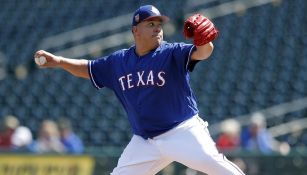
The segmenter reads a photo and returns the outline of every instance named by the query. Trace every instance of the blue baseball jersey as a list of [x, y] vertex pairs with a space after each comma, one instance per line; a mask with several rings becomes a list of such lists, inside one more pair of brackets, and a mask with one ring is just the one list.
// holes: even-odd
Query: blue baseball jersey
[[155, 137], [173, 128], [182, 122], [197, 114], [198, 110], [194, 94], [189, 83], [189, 66], [191, 54], [195, 48], [195, 45], [180, 43], [172, 43], [162, 42], [159, 47], [143, 56], [138, 56], [135, 51], [135, 46], [125, 49], [117, 51], [107, 56], [89, 61], [88, 67], [90, 78], [94, 86], [99, 89], [105, 87], [112, 89], [122, 104], [128, 116], [129, 121], [132, 127], [134, 134], [141, 136], [146, 139]]

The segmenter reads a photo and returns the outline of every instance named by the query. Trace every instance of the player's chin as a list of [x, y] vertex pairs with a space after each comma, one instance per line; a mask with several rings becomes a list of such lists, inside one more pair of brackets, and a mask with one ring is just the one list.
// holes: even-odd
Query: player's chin
[[158, 41], [154, 42], [154, 46], [155, 48], [159, 47], [162, 42], [163, 41], [157, 40]]
[[163, 37], [162, 37], [158, 35], [153, 37], [154, 42], [155, 42], [160, 45], [163, 40]]

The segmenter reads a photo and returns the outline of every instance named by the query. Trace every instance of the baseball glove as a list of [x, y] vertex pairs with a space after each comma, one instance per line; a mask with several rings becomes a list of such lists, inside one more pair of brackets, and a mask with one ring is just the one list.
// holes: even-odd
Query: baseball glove
[[185, 21], [184, 26], [184, 36], [188, 38], [192, 38], [194, 39], [194, 43], [197, 47], [198, 46], [204, 45], [212, 41], [217, 37], [219, 32], [218, 31], [214, 25], [209, 19], [204, 16], [200, 14], [194, 14]]

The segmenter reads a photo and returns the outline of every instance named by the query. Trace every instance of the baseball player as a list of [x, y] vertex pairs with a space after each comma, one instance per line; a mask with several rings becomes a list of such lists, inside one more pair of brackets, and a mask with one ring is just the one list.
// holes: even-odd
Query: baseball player
[[54, 55], [42, 50], [35, 52], [35, 58], [44, 57], [46, 61], [40, 67], [60, 67], [78, 77], [88, 78], [97, 89], [105, 87], [113, 90], [126, 111], [133, 131], [133, 137], [121, 155], [117, 165], [111, 174], [116, 175], [153, 175], [174, 161], [178, 162], [198, 171], [213, 175], [243, 175], [242, 171], [218, 152], [214, 142], [211, 137], [207, 128], [208, 124], [198, 116], [198, 110], [195, 97], [189, 83], [189, 75], [198, 61], [206, 59], [210, 56], [213, 50], [212, 41], [217, 37], [218, 32], [213, 23], [202, 15], [196, 14], [188, 18], [184, 24], [184, 35], [188, 38], [194, 38], [194, 44], [176, 43], [170, 43], [163, 41], [163, 35], [162, 24], [170, 19], [166, 16], [161, 15], [158, 9], [151, 5], [145, 5], [137, 9], [132, 18], [132, 32], [135, 42], [130, 48], [119, 50], [109, 55], [93, 60], [70, 59]]

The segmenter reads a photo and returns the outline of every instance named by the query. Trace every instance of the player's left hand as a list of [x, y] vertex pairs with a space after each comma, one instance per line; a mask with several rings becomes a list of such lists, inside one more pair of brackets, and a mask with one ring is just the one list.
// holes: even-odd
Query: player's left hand
[[194, 14], [185, 21], [184, 26], [184, 33], [185, 37], [190, 38], [194, 38], [194, 43], [197, 47], [198, 46], [204, 45], [212, 41], [217, 38], [219, 32], [218, 31], [214, 25], [209, 19], [204, 16], [200, 14]]

